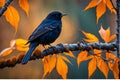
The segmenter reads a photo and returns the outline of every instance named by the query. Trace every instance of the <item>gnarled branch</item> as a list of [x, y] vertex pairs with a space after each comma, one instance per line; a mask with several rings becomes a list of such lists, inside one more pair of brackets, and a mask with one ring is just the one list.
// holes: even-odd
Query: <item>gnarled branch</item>
[[[116, 51], [117, 49], [117, 47], [116, 42], [108, 43], [109, 44], [99, 42], [91, 43], [86, 43], [80, 42], [82, 43], [67, 44], [59, 44], [55, 46], [50, 47], [42, 52], [41, 52], [38, 50], [36, 50], [30, 58], [30, 60], [41, 59], [46, 56], [49, 55], [61, 53], [71, 51], [77, 51], [81, 50], [82, 51], [86, 50], [89, 51], [95, 49], [105, 50]], [[15, 56], [6, 60], [1, 60], [0, 63], [0, 68], [11, 67], [13, 67], [17, 64], [21, 63], [21, 61], [23, 57], [25, 54], [20, 54], [17, 56]]]

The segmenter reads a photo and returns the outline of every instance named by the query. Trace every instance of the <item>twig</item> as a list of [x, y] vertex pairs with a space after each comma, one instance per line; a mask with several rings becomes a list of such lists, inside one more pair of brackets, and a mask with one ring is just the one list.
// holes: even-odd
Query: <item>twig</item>
[[[42, 52], [38, 51], [38, 50], [34, 52], [32, 56], [31, 55], [30, 60], [41, 59], [46, 56], [49, 55], [57, 54], [65, 52], [74, 51], [82, 50], [81, 51], [87, 50], [85, 51], [87, 51], [95, 49], [105, 50], [109, 51], [108, 50], [112, 51], [116, 51], [117, 49], [116, 42], [108, 43], [109, 44], [104, 43], [97, 42], [93, 43], [82, 43], [68, 44], [59, 44], [56, 46], [54, 46], [50, 47]], [[11, 67], [13, 67], [17, 64], [21, 63], [21, 61], [23, 57], [25, 54], [19, 54], [19, 55], [15, 57], [15, 56], [6, 60], [1, 60], [0, 63], [0, 68]]]
[[7, 8], [13, 0], [7, 0], [5, 4], [0, 11], [0, 18], [3, 14], [7, 9]]

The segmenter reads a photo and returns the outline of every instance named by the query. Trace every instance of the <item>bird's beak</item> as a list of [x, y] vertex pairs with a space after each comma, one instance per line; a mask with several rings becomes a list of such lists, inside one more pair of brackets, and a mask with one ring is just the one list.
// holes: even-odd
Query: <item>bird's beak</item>
[[69, 14], [67, 14], [62, 14], [62, 16], [65, 16]]

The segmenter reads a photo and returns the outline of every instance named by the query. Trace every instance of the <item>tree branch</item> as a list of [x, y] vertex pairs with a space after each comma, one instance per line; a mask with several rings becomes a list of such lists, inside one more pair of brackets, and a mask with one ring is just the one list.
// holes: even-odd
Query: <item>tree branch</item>
[[[118, 46], [117, 53], [117, 57], [120, 58], [120, 0], [116, 0], [117, 8], [116, 7], [117, 11], [117, 40]], [[119, 72], [119, 80], [120, 78], [120, 61], [118, 62]]]
[[13, 0], [7, 0], [5, 4], [0, 11], [0, 18], [3, 14], [7, 9], [7, 8]]
[[[68, 44], [59, 44], [56, 46], [54, 46], [50, 47], [42, 52], [38, 50], [34, 51], [33, 55], [30, 57], [30, 60], [41, 59], [46, 56], [49, 55], [57, 54], [65, 52], [73, 51], [77, 51], [81, 50], [82, 51], [86, 50], [87, 51], [95, 49], [105, 50], [116, 51], [117, 49], [116, 42], [108, 43], [109, 44], [99, 42], [91, 43], [86, 43], [80, 42], [82, 43]], [[21, 63], [21, 61], [23, 57], [25, 54], [20, 54], [17, 56], [13, 56], [13, 57], [6, 60], [1, 60], [0, 63], [0, 68], [11, 67], [13, 67], [17, 64]]]

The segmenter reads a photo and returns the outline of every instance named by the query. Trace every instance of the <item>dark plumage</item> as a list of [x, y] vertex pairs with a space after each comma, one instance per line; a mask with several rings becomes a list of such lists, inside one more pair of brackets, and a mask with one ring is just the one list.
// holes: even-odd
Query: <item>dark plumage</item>
[[32, 53], [36, 47], [40, 44], [44, 45], [42, 46], [46, 45], [50, 45], [50, 43], [54, 42], [58, 37], [59, 36], [61, 32], [62, 25], [61, 18], [66, 14], [61, 14], [63, 13], [56, 11], [54, 11], [49, 14], [48, 15], [41, 23], [34, 31], [29, 38], [28, 42], [26, 43], [30, 43], [29, 49], [25, 56], [24, 56], [22, 60], [22, 64], [26, 64], [28, 61]]

